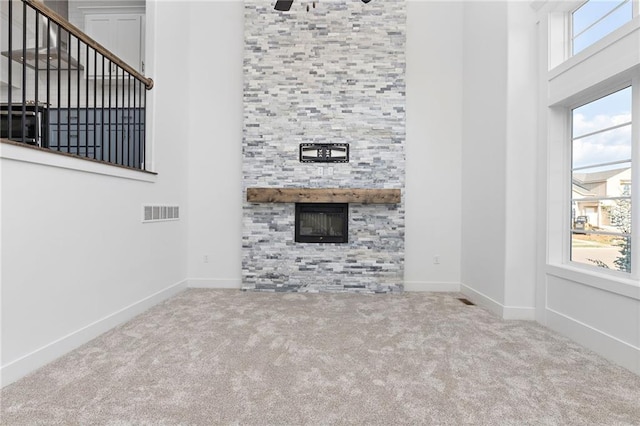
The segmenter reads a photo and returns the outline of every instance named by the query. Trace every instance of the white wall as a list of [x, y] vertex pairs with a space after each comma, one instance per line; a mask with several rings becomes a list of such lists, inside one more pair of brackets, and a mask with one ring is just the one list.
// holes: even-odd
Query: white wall
[[241, 284], [242, 176], [243, 72], [243, 21], [244, 7], [242, 1], [226, 1], [222, 2], [199, 2], [190, 4], [190, 28], [187, 70], [190, 84], [189, 158], [187, 195], [189, 199], [188, 230], [189, 247], [187, 252], [189, 285], [193, 287], [230, 287], [239, 288]]
[[[431, 290], [458, 291], [460, 286], [461, 202], [462, 77], [462, 24], [463, 2], [425, 2], [409, 1], [407, 5], [407, 58], [406, 83], [407, 87], [406, 176], [405, 288], [410, 291]], [[434, 257], [438, 257], [439, 264], [434, 263]]]
[[537, 48], [536, 15], [529, 2], [508, 2], [507, 16], [508, 20], [507, 66], [508, 74], [507, 82], [506, 151], [506, 170], [505, 207], [506, 211], [505, 234], [505, 289], [503, 317], [510, 319], [534, 319], [536, 268], [536, 188], [537, 98], [538, 94], [536, 48]]
[[464, 4], [463, 125], [462, 162], [462, 250], [461, 277], [465, 292], [475, 297], [477, 301], [490, 302], [493, 308], [504, 305], [505, 259], [506, 184], [507, 108], [507, 2], [470, 2]]
[[[183, 60], [188, 53], [179, 32], [157, 31], [155, 63], [149, 73], [157, 83], [150, 100], [155, 106], [153, 118], [153, 169], [159, 174], [154, 178], [134, 172], [113, 171], [125, 177], [110, 176], [108, 171], [114, 168], [32, 151], [26, 148], [3, 145], [0, 162], [2, 206], [1, 299], [2, 331], [2, 383], [6, 384], [65, 353], [164, 298], [185, 287], [187, 238], [186, 221], [142, 224], [142, 203], [179, 204], [183, 213], [188, 210], [186, 193], [187, 157], [184, 131], [189, 99], [181, 84]], [[158, 2], [151, 12], [157, 28], [187, 27], [189, 17], [180, 5], [172, 2]], [[60, 167], [33, 163], [52, 163], [51, 156]]]
[[531, 319], [535, 318], [536, 228], [536, 103], [537, 99], [536, 40], [536, 17], [528, 2], [467, 2], [464, 7], [464, 96], [462, 158], [462, 291], [505, 319]]

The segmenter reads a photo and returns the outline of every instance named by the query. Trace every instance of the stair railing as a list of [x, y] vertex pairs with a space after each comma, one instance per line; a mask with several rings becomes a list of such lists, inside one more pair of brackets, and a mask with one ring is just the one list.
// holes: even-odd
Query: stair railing
[[0, 27], [0, 40], [4, 38], [2, 45], [2, 74], [6, 76], [3, 87], [3, 98], [0, 108], [0, 138], [11, 143], [20, 143], [121, 166], [145, 170], [146, 122], [146, 93], [155, 83], [38, 0], [3, 0], [3, 11], [8, 19], [7, 29]]

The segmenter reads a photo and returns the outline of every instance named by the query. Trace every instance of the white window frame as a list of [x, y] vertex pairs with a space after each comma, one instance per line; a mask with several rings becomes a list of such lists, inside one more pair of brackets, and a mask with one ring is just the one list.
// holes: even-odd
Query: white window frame
[[[585, 1], [544, 2], [539, 9], [540, 111], [541, 142], [546, 146], [542, 159], [546, 161], [543, 173], [546, 180], [546, 218], [544, 222], [546, 239], [544, 273], [564, 278], [619, 294], [637, 298], [640, 291], [640, 92], [640, 31], [639, 0], [633, 0], [634, 16], [632, 20], [575, 55], [571, 56], [571, 13]], [[632, 86], [632, 179], [636, 184], [632, 186], [632, 242], [632, 270], [631, 274], [577, 263], [570, 261], [571, 179], [571, 110], [630, 85]]]
[[[636, 247], [640, 247], [638, 237], [640, 233], [635, 228], [640, 224], [633, 213], [636, 212], [635, 203], [640, 200], [640, 192], [635, 187], [637, 173], [635, 169], [638, 165], [638, 152], [640, 149], [638, 135], [638, 122], [636, 118], [636, 113], [640, 106], [636, 103], [637, 94], [640, 90], [638, 86], [639, 80], [636, 78], [628, 81], [620, 83], [612, 87], [608, 92], [603, 95], [598, 92], [592, 99], [568, 106], [566, 115], [569, 127], [568, 133], [569, 155], [568, 161], [569, 177], [567, 182], [569, 195], [569, 199], [567, 209], [570, 217], [571, 217], [572, 195], [572, 181], [573, 177], [572, 156], [573, 142], [572, 125], [572, 111], [577, 108], [583, 106], [624, 89], [631, 87], [632, 95], [631, 105], [632, 107], [631, 128], [632, 138], [631, 143], [632, 149], [631, 158], [632, 176], [631, 193], [629, 197], [632, 212], [631, 225], [632, 231], [630, 236], [631, 242], [631, 272], [604, 269], [597, 266], [571, 260], [572, 230], [571, 218], [567, 229], [567, 237], [568, 241], [563, 245], [567, 247], [566, 256], [564, 262], [578, 268], [587, 268], [592, 271], [595, 267], [599, 272], [612, 273], [625, 278], [629, 277], [638, 279], [640, 275], [638, 272], [640, 265], [638, 262], [640, 258], [636, 253]], [[587, 96], [592, 92], [588, 91]]]
[[585, 4], [589, 0], [568, 0], [559, 2], [549, 2], [544, 10], [545, 18], [548, 22], [547, 28], [548, 30], [548, 69], [550, 70], [566, 62], [578, 62], [586, 57], [590, 56], [609, 45], [612, 41], [620, 38], [623, 33], [628, 32], [635, 25], [640, 18], [640, 0], [630, 0], [632, 3], [632, 19], [611, 33], [605, 36], [574, 55], [573, 52], [573, 34], [572, 27], [573, 21], [572, 16], [575, 11]]

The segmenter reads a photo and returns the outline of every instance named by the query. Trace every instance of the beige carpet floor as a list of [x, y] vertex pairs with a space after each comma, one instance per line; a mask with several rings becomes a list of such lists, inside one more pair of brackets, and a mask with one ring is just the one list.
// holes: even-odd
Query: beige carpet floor
[[413, 424], [428, 425], [640, 425], [640, 377], [532, 322], [503, 321], [478, 306], [466, 306], [453, 293], [409, 293], [389, 295], [267, 293], [189, 289], [0, 391], [2, 425], [179, 425], [245, 424], [250, 425], [360, 424], [383, 425]]

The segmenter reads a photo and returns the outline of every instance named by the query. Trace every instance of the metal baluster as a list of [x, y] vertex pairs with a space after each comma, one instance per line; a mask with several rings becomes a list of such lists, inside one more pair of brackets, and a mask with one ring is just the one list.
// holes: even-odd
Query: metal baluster
[[[62, 120], [60, 119], [62, 115], [62, 97], [61, 99], [62, 91], [62, 74], [60, 71], [61, 62], [60, 64], [60, 42], [59, 42], [62, 37], [62, 33], [60, 30], [60, 25], [56, 24], [58, 27], [58, 46], [55, 47], [58, 51], [58, 69], [57, 67], [58, 74], [58, 102], [57, 106], [58, 110], [58, 145], [57, 147], [58, 151], [61, 151], [62, 145], [62, 141], [60, 138], [60, 132], [62, 128]], [[67, 145], [70, 143], [67, 139]]]
[[[88, 76], [89, 68], [89, 62], [90, 58], [89, 51], [89, 47], [87, 44], [85, 54], [85, 99], [86, 121], [85, 123], [86, 127], [86, 142], [87, 150], [88, 152], [89, 140], [89, 128], [90, 122], [89, 120], [90, 110], [93, 114], [93, 122], [95, 122], [95, 108], [90, 109], [89, 98], [89, 74]], [[95, 128], [94, 130], [94, 135], [92, 143], [92, 158], [95, 159], [96, 158], [95, 147]], [[78, 74], [80, 74], [80, 69], [78, 69]], [[87, 151], [87, 156], [89, 156], [88, 153]]]
[[[122, 78], [121, 82], [122, 88], [122, 98], [121, 103], [123, 112], [122, 117], [122, 149], [121, 164], [125, 166], [126, 151], [128, 151], [127, 146], [128, 148], [128, 136], [126, 133], [126, 127], [125, 118], [128, 118], [129, 111], [125, 109], [125, 71], [126, 70], [122, 69]], [[125, 145], [126, 142], [127, 148]]]
[[147, 170], [146, 151], [146, 127], [147, 123], [146, 114], [146, 89], [143, 89], [141, 84], [141, 94], [143, 98], [143, 110], [145, 113], [145, 117], [144, 122], [142, 127], [141, 125], [141, 142], [142, 140], [141, 155], [142, 159], [141, 160], [142, 164], [144, 164], [144, 170]]
[[108, 119], [109, 124], [108, 128], [109, 140], [109, 146], [108, 161], [111, 162], [111, 153], [113, 145], [112, 140], [111, 134], [112, 136], [111, 127], [112, 124], [111, 119], [111, 98], [112, 76], [112, 63], [109, 59], [109, 74], [108, 89], [109, 87], [108, 94], [108, 109], [109, 121]]
[[120, 151], [122, 147], [122, 137], [121, 133], [118, 129], [119, 117], [118, 117], [120, 112], [118, 109], [118, 86], [117, 88], [118, 80], [118, 68], [116, 65], [115, 70], [116, 85], [115, 90], [115, 118], [116, 138], [116, 142], [115, 163], [119, 165], [118, 158], [118, 152], [120, 147]]
[[[67, 120], [68, 137], [67, 148], [67, 152], [71, 152], [71, 141], [72, 137], [71, 130], [71, 72], [70, 68], [71, 58], [71, 33], [67, 31], [67, 47], [68, 45], [67, 59]], [[79, 141], [76, 142], [79, 143]]]
[[[10, 140], [12, 133], [12, 86], [12, 58], [9, 58], [8, 63], [8, 87], [7, 91], [8, 97], [8, 109], [7, 113], [8, 135], [7, 135]], [[12, 25], [7, 25], [8, 37], [8, 51], [11, 52], [13, 51], [12, 41]], [[10, 23], [13, 22], [13, 3], [11, 0], [8, 5], [8, 20]]]
[[[105, 97], [105, 57], [101, 53], [102, 61], [101, 84], [101, 130], [102, 135], [101, 154], [101, 159], [104, 160], [105, 158], [105, 141], [109, 141], [109, 145], [106, 146], [110, 151], [110, 137], [108, 132], [105, 136], [105, 130], [109, 129], [106, 125], [107, 120], [104, 113]], [[109, 151], [107, 151], [107, 158], [111, 158], [110, 157]]]
[[[76, 82], [77, 92], [76, 97], [77, 120], [78, 150], [77, 154], [79, 155], [88, 156], [87, 141], [87, 136], [85, 133], [84, 150], [84, 154], [81, 153], [80, 145], [82, 138], [80, 125], [81, 121], [81, 111], [80, 107], [81, 103], [81, 95], [80, 72], [80, 64], [76, 71]], [[78, 61], [80, 61], [81, 56], [81, 52], [80, 50], [81, 46], [79, 38], [77, 38], [77, 53]], [[71, 55], [71, 46], [69, 49], [69, 55]], [[69, 64], [69, 73], [71, 73], [71, 67]], [[86, 127], [84, 131], [86, 134], [87, 130]], [[86, 124], [86, 120], [89, 117], [86, 117], [85, 122], [85, 126]], [[87, 112], [88, 115], [88, 109]]]
[[137, 106], [136, 93], [138, 83], [138, 79], [134, 79], [133, 96], [133, 106], [136, 113], [134, 116], [134, 134], [137, 136], [133, 139], [135, 140], [133, 160], [133, 164], [135, 168], [140, 168], [139, 157], [139, 139], [137, 133], [137, 128], [136, 126], [138, 117], [137, 113], [141, 112]]
[[[42, 126], [41, 117], [39, 114], [39, 103], [38, 99], [39, 79], [39, 59], [40, 58], [36, 57], [35, 64], [35, 85], [34, 90], [35, 112], [35, 139], [36, 145], [41, 146], [42, 134], [41, 135]], [[35, 34], [36, 46], [40, 46], [39, 33], [39, 11], [35, 10]]]
[[50, 146], [49, 139], [51, 133], [49, 129], [50, 120], [49, 109], [51, 102], [51, 93], [50, 81], [51, 67], [50, 60], [51, 54], [50, 50], [51, 36], [51, 21], [47, 16], [47, 58], [46, 63], [47, 67], [46, 100], [46, 104], [47, 118], [46, 116], [47, 124], [47, 131], [45, 144], [47, 148]]
[[[25, 105], [26, 97], [26, 62], [27, 58], [26, 55], [27, 33], [27, 8], [26, 3], [23, 3], [23, 43], [22, 48], [23, 52], [22, 59], [22, 98], [21, 102], [22, 106], [21, 124], [21, 140], [24, 144], [26, 141], [25, 129], [26, 127], [26, 103]], [[9, 116], [9, 120], [13, 119]]]
[[[135, 118], [136, 110], [131, 108], [131, 74], [128, 73], [127, 90], [128, 102], [128, 106], [130, 117], [128, 124], [128, 151], [129, 153], [128, 158], [127, 165], [131, 167], [133, 163], [133, 153], [132, 151], [134, 147], [134, 140], [132, 137], [131, 127], [132, 121], [135, 122]], [[132, 110], [133, 112], [133, 116], [131, 116]]]
[[[94, 58], [94, 65], [93, 69], [94, 75], [94, 85], [93, 92], [94, 96], [93, 98], [94, 120], [94, 142], [93, 140], [94, 146], [94, 158], [96, 158], [96, 143], [98, 134], [97, 125], [98, 118], [97, 115], [97, 51], [93, 48]], [[101, 140], [101, 146], [102, 144], [103, 134]], [[87, 50], [89, 50], [89, 46], [87, 46]], [[102, 156], [99, 158], [102, 160]], [[88, 71], [87, 69], [87, 75]], [[88, 81], [88, 75], [87, 76]]]

